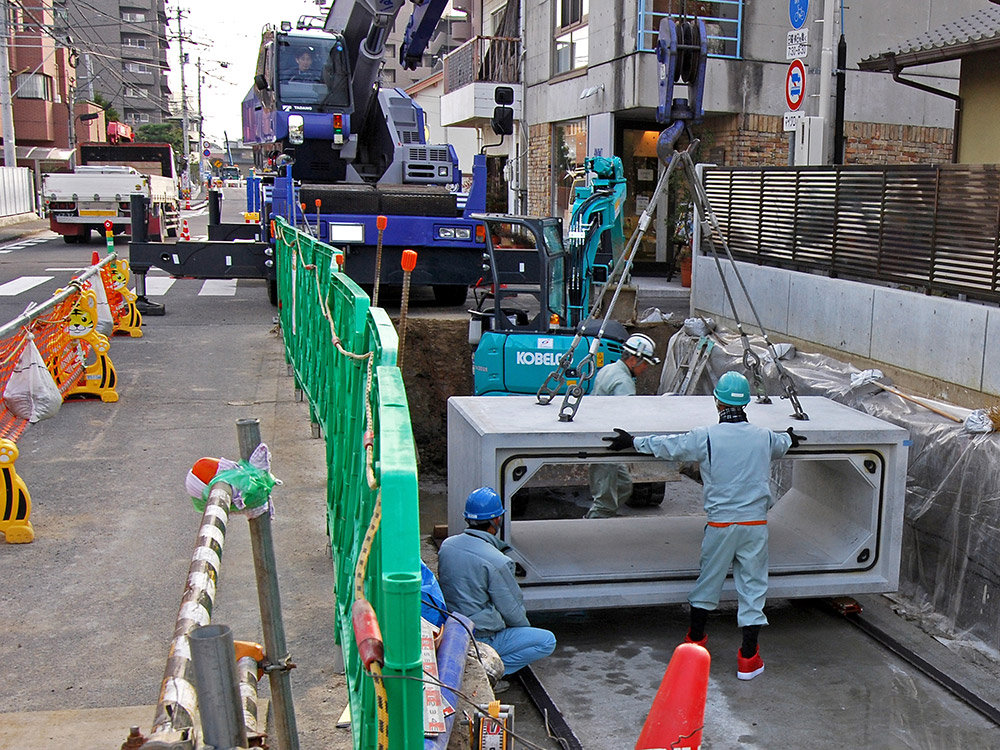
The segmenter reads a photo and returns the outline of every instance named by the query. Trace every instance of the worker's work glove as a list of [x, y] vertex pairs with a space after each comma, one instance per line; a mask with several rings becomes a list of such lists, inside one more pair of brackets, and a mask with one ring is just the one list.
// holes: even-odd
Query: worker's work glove
[[791, 448], [793, 449], [798, 447], [800, 443], [808, 441], [806, 437], [794, 433], [793, 428], [789, 427], [786, 431], [791, 438]]
[[607, 449], [613, 451], [620, 451], [633, 448], [634, 436], [620, 428], [615, 428], [616, 435], [602, 438], [602, 440], [608, 442]]

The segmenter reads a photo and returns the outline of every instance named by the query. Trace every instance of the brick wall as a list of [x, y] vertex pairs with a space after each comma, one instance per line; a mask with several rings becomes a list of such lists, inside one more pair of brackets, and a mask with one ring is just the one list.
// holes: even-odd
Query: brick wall
[[528, 173], [528, 202], [527, 209], [529, 215], [538, 216], [547, 216], [552, 213], [551, 202], [551, 163], [552, 159], [551, 136], [551, 127], [548, 123], [531, 126], [529, 130]]
[[[882, 164], [941, 163], [951, 161], [953, 131], [949, 128], [852, 122], [846, 122], [845, 127], [845, 164], [877, 165]], [[790, 133], [784, 133], [781, 116], [741, 114], [712, 117], [707, 117], [701, 130], [703, 143], [702, 159], [731, 166], [764, 166], [788, 164]]]
[[936, 128], [904, 125], [848, 122], [845, 126], [845, 164], [908, 164], [949, 163], [952, 156], [953, 132], [951, 128]]

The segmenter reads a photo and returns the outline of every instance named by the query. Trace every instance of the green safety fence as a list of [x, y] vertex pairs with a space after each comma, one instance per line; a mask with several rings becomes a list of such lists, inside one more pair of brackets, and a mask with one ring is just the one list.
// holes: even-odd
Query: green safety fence
[[[423, 747], [423, 700], [420, 643], [420, 572], [418, 495], [416, 456], [406, 394], [396, 361], [398, 337], [386, 311], [371, 305], [368, 296], [337, 267], [337, 250], [277, 219], [275, 223], [276, 255], [280, 319], [287, 361], [293, 368], [296, 385], [307, 397], [312, 421], [319, 424], [325, 439], [327, 466], [327, 525], [336, 573], [337, 637], [343, 648], [350, 702], [354, 748], [376, 748], [378, 739], [375, 680], [362, 667], [350, 620], [358, 558], [367, 555], [364, 593], [376, 612], [384, 644], [385, 664], [382, 670], [388, 714], [388, 741], [393, 750]], [[364, 546], [364, 539], [380, 496], [381, 522], [369, 555]], [[371, 489], [366, 466], [365, 435], [370, 420], [373, 480], [379, 489]]]

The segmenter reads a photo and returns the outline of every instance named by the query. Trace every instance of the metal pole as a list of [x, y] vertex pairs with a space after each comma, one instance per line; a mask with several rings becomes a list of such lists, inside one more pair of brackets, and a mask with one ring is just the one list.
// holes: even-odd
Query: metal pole
[[4, 165], [8, 167], [16, 167], [16, 149], [10, 80], [10, 66], [8, 42], [11, 31], [9, 20], [9, 6], [7, 0], [0, 0], [0, 71], [4, 71], [0, 78], [0, 118], [2, 125]]
[[215, 624], [194, 628], [189, 637], [201, 727], [201, 741], [220, 750], [247, 746], [247, 734], [244, 725], [237, 679], [234, 643], [231, 628], [225, 625]]
[[823, 164], [829, 163], [828, 152], [827, 134], [831, 132], [830, 125], [830, 102], [834, 71], [833, 66], [834, 59], [833, 42], [835, 0], [825, 0], [823, 16], [823, 37], [821, 55], [819, 100], [818, 115], [822, 120], [823, 146]]
[[182, 26], [182, 9], [178, 6], [177, 13], [179, 53], [181, 84], [181, 101], [183, 137], [182, 142], [185, 167], [189, 177], [188, 183], [190, 187], [190, 165], [189, 118], [185, 80], [185, 69], [184, 36]]
[[[249, 524], [265, 650], [270, 665], [267, 669], [275, 718], [277, 743], [280, 750], [298, 750], [299, 744], [293, 706], [289, 671], [292, 667], [285, 640], [273, 545], [270, 514], [265, 512], [250, 520]], [[260, 442], [260, 421], [254, 417], [237, 420], [237, 433], [241, 458], [246, 461]]]

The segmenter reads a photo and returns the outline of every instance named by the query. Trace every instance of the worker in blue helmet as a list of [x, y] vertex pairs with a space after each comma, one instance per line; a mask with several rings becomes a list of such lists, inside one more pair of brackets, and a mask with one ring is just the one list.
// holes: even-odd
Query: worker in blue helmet
[[705, 627], [709, 612], [717, 607], [723, 583], [731, 565], [738, 601], [738, 624], [742, 628], [743, 642], [738, 652], [737, 677], [748, 681], [763, 672], [764, 665], [759, 652], [758, 638], [761, 627], [768, 623], [763, 611], [768, 581], [767, 512], [774, 502], [770, 489], [770, 463], [806, 439], [788, 428], [786, 432], [775, 432], [748, 423], [745, 407], [751, 400], [749, 383], [742, 374], [730, 370], [720, 377], [713, 391], [720, 423], [678, 434], [634, 437], [623, 429], [616, 429], [616, 436], [605, 438], [611, 450], [631, 449], [669, 460], [699, 462], [704, 486], [704, 503], [707, 519], [701, 550], [699, 577], [688, 598], [691, 608], [691, 625], [684, 642], [706, 645]]
[[469, 617], [474, 622], [476, 639], [494, 647], [503, 661], [506, 675], [552, 653], [557, 642], [550, 631], [531, 626], [526, 615], [522, 594], [515, 578], [515, 562], [504, 553], [512, 548], [499, 538], [504, 514], [503, 502], [497, 492], [488, 486], [471, 491], [466, 501], [464, 514], [468, 527], [463, 533], [450, 537], [443, 542], [439, 551], [438, 578], [448, 609]]

